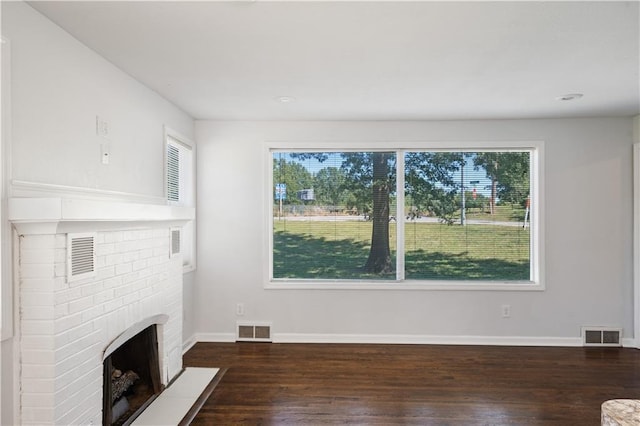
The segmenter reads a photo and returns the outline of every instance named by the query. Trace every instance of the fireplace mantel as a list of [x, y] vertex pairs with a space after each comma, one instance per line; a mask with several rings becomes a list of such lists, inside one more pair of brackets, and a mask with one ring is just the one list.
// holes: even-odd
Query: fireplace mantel
[[171, 226], [180, 226], [195, 219], [195, 208], [166, 205], [123, 202], [75, 198], [53, 197], [47, 198], [35, 197], [33, 198], [10, 198], [8, 202], [8, 217], [21, 235], [50, 234], [103, 230], [126, 227], [134, 228], [148, 225], [152, 223], [161, 223]]

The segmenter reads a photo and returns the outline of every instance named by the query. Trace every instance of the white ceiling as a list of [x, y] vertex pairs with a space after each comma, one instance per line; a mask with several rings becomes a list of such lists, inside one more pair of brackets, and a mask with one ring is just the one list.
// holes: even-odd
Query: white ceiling
[[[640, 91], [639, 2], [344, 2], [294, 2], [237, 1], [231, 2], [44, 1], [29, 3], [92, 49], [197, 119], [374, 120], [471, 119], [609, 116], [632, 116], [640, 113]], [[581, 99], [568, 102], [556, 101], [556, 97], [569, 93], [584, 93]], [[278, 102], [280, 96], [294, 97], [291, 103]]]

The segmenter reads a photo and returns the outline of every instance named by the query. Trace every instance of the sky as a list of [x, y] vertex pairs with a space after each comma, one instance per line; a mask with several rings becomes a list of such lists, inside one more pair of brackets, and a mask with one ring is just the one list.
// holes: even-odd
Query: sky
[[[490, 191], [491, 180], [487, 178], [484, 169], [474, 170], [473, 159], [468, 159], [464, 171], [464, 180], [465, 190], [470, 191], [474, 188], [476, 188], [477, 193], [489, 197]], [[314, 158], [311, 158], [303, 160], [291, 158], [288, 152], [273, 152], [273, 159], [280, 158], [280, 155], [284, 155], [286, 162], [294, 161], [302, 165], [311, 173], [315, 175], [323, 168], [332, 167], [339, 168], [342, 162], [342, 158], [339, 152], [334, 152], [326, 153], [329, 157], [326, 161], [321, 162]], [[453, 174], [455, 179], [458, 183], [460, 180], [460, 171]]]

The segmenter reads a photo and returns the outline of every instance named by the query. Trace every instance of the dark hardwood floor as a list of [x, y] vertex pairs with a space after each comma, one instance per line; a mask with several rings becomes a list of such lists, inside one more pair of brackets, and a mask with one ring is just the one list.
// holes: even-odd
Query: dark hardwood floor
[[431, 425], [600, 425], [600, 403], [615, 398], [640, 398], [640, 350], [631, 349], [412, 345], [218, 343], [198, 343], [184, 355], [184, 366], [228, 368], [220, 382], [193, 421], [192, 425], [316, 425], [320, 424]]

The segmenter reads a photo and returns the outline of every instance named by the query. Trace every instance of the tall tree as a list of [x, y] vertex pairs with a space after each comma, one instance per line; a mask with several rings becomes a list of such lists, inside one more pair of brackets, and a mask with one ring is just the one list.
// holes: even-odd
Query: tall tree
[[[341, 168], [346, 177], [344, 186], [351, 194], [357, 198], [356, 203], [365, 205], [369, 203], [364, 198], [371, 201], [372, 236], [369, 256], [363, 268], [366, 272], [381, 274], [392, 272], [394, 267], [391, 257], [389, 235], [389, 220], [390, 216], [389, 199], [395, 184], [395, 153], [387, 152], [340, 152], [342, 159]], [[322, 163], [329, 158], [329, 153], [292, 153], [290, 157], [302, 160], [313, 158]]]
[[495, 213], [496, 200], [499, 199], [513, 203], [524, 203], [529, 194], [530, 176], [530, 152], [477, 152], [474, 158], [474, 165], [476, 169], [482, 168], [486, 171], [487, 177], [491, 179], [490, 211], [491, 215]]
[[460, 198], [456, 196], [461, 186], [460, 182], [454, 179], [454, 174], [461, 169], [465, 161], [466, 153], [452, 152], [407, 152], [405, 158], [405, 191], [410, 196], [418, 210], [425, 210], [439, 218], [445, 223], [452, 224], [454, 220], [454, 214], [461, 207], [457, 202]]
[[345, 192], [345, 174], [340, 168], [334, 167], [327, 167], [318, 171], [314, 178], [314, 187], [316, 199], [320, 204], [328, 204], [334, 206], [338, 206], [344, 202]]
[[370, 254], [364, 267], [365, 271], [375, 273], [389, 273], [394, 270], [390, 252], [389, 231], [390, 207], [389, 198], [392, 191], [392, 180], [389, 171], [389, 162], [394, 154], [381, 152], [370, 153], [372, 165], [372, 201], [373, 205], [372, 214], [372, 222], [373, 220]]
[[491, 191], [489, 200], [490, 214], [494, 216], [496, 209], [498, 174], [500, 169], [501, 157], [504, 153], [496, 152], [478, 152], [474, 158], [474, 165], [477, 171], [481, 167], [485, 169], [487, 177], [491, 179]]

